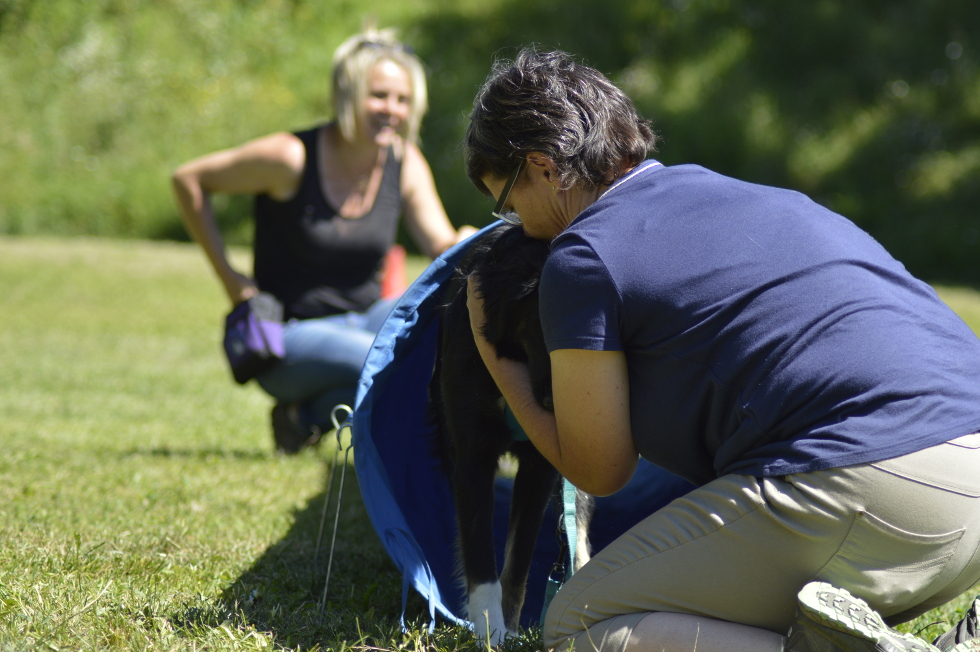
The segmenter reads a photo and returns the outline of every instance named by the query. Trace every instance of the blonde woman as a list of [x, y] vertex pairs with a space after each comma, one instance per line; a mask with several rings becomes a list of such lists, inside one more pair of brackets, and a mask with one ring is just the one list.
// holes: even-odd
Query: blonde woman
[[[286, 355], [281, 364], [257, 377], [259, 384], [278, 401], [271, 414], [277, 450], [292, 454], [316, 439], [335, 404], [353, 402], [355, 386], [366, 354], [391, 304], [380, 299], [379, 271], [384, 256], [394, 242], [400, 215], [420, 249], [432, 258], [475, 231], [472, 227], [453, 229], [437, 193], [429, 166], [417, 145], [419, 126], [427, 107], [426, 83], [421, 61], [388, 30], [370, 30], [347, 39], [334, 54], [332, 86], [335, 120], [304, 131], [275, 133], [230, 149], [209, 154], [180, 166], [173, 175], [173, 187], [184, 223], [191, 237], [200, 244], [233, 305], [263, 290], [276, 296], [284, 306]], [[255, 194], [254, 278], [230, 266], [210, 204], [211, 193]]]

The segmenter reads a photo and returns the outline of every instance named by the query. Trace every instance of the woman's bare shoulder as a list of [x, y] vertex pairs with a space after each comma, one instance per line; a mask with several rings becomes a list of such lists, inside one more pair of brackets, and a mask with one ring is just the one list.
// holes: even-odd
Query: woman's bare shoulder
[[235, 149], [241, 158], [275, 164], [280, 164], [297, 172], [301, 172], [305, 163], [306, 149], [302, 141], [295, 134], [288, 132], [277, 132], [247, 142]]
[[241, 145], [202, 156], [179, 167], [174, 174], [175, 179], [185, 179], [200, 184], [205, 191], [251, 194], [269, 193], [278, 198], [287, 196], [294, 191], [305, 165], [305, 148], [301, 140], [293, 134], [286, 132], [279, 132], [251, 140]]

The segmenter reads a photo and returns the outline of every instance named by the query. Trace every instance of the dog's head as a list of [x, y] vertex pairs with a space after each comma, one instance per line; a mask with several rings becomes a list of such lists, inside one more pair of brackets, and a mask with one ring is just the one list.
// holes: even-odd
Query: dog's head
[[486, 318], [484, 334], [488, 341], [496, 346], [499, 355], [528, 363], [536, 398], [541, 405], [550, 409], [552, 405], [550, 361], [545, 344], [538, 311], [538, 288], [541, 274], [550, 246], [545, 242], [527, 237], [520, 227], [502, 226], [493, 232], [494, 238], [489, 242], [486, 253], [474, 267], [472, 272], [479, 282]]

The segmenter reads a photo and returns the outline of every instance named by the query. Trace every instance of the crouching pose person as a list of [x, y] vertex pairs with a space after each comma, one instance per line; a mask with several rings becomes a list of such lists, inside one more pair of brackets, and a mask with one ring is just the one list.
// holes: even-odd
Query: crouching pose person
[[[425, 75], [421, 60], [389, 30], [370, 30], [347, 39], [334, 53], [333, 80], [334, 120], [297, 133], [277, 133], [185, 163], [173, 175], [174, 192], [188, 233], [200, 244], [233, 305], [263, 290], [273, 295], [285, 306], [284, 361], [256, 378], [261, 387], [277, 401], [270, 418], [277, 450], [291, 454], [316, 441], [321, 429], [329, 428], [331, 409], [340, 402], [352, 405], [361, 368], [373, 341], [393, 302], [381, 299], [380, 273], [385, 255], [394, 242], [401, 215], [422, 252], [433, 257], [476, 231], [472, 226], [453, 229], [437, 193], [428, 163], [416, 144], [420, 124], [427, 107]], [[254, 280], [234, 269], [228, 261], [209, 197], [214, 193], [255, 194]]]
[[[488, 368], [533, 444], [576, 486], [598, 496], [614, 493], [630, 480], [639, 455], [698, 484], [698, 488], [645, 519], [597, 555], [561, 589], [547, 613], [544, 635], [547, 648], [576, 650], [710, 652], [933, 650], [937, 647], [889, 628], [960, 596], [980, 581], [980, 359], [980, 340], [937, 296], [856, 225], [796, 192], [742, 182], [694, 165], [666, 166], [646, 158], [656, 138], [625, 95], [598, 72], [561, 53], [525, 50], [512, 62], [498, 63], [475, 100], [465, 140], [468, 176], [481, 191], [497, 200], [497, 213], [552, 246], [540, 285], [540, 313], [553, 368], [554, 413], [541, 409], [533, 398], [526, 365], [498, 357], [482, 337], [481, 289], [471, 280], [469, 291], [470, 322]], [[940, 649], [975, 649], [976, 610], [937, 644]]]

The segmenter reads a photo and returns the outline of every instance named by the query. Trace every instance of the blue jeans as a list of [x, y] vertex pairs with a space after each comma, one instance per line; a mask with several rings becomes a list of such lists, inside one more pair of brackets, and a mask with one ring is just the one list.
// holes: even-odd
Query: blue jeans
[[256, 378], [259, 385], [280, 403], [299, 403], [299, 416], [302, 421], [326, 430], [331, 427], [330, 417], [332, 409], [339, 404], [354, 405], [356, 389], [362, 367], [375, 336], [394, 304], [395, 299], [384, 299], [375, 303], [364, 313], [352, 312], [314, 319], [288, 321], [284, 327], [285, 357], [279, 364]]

